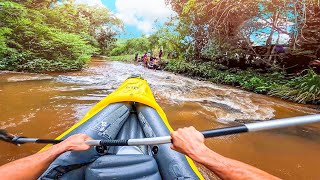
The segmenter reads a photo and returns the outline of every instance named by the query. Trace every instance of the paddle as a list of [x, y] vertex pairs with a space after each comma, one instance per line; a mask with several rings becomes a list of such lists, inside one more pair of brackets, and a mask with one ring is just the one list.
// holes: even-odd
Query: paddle
[[20, 144], [29, 143], [37, 143], [52, 144], [56, 144], [61, 142], [64, 140], [59, 140], [45, 139], [29, 138], [18, 136], [13, 135], [8, 133], [6, 130], [0, 129], [0, 140], [1, 140], [18, 145]]
[[[289, 118], [279, 119], [261, 122], [254, 123], [250, 123], [236, 126], [216, 129], [204, 131], [200, 132], [205, 136], [203, 137], [207, 138], [235, 134], [249, 132], [281, 128], [300, 125], [312, 123], [320, 122], [320, 114], [311, 115]], [[87, 140], [86, 143], [91, 146], [126, 146], [149, 145], [155, 145], [162, 144], [171, 143], [171, 136], [162, 136], [164, 137], [159, 137], [139, 139], [115, 140]], [[31, 143], [36, 143], [55, 144], [59, 143], [63, 140], [40, 139], [34, 138], [30, 138], [15, 136], [6, 132], [5, 130], [0, 130], [0, 140], [15, 144]]]

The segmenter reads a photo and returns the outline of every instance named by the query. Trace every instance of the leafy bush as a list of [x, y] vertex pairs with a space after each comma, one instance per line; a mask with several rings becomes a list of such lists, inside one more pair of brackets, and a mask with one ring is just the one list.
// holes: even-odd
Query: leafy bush
[[[84, 6], [77, 6], [70, 4], [66, 4], [51, 8], [44, 7], [42, 8], [33, 8], [31, 1], [17, 3], [10, 1], [0, 1], [0, 70], [7, 70], [30, 71], [34, 72], [80, 70], [90, 58], [94, 54], [105, 49], [104, 42], [113, 38], [113, 34], [102, 39], [96, 35], [96, 31], [107, 23], [112, 24], [117, 24], [117, 19], [111, 21], [107, 9], [100, 9], [94, 10]], [[99, 16], [95, 16], [99, 13]]]
[[270, 95], [277, 96], [286, 99], [301, 103], [315, 103], [315, 104], [320, 102], [320, 76], [316, 74], [312, 69], [308, 70], [306, 75], [302, 76], [299, 76], [294, 78], [287, 83], [281, 86], [278, 86], [273, 89], [269, 92]]
[[11, 34], [11, 29], [7, 28], [0, 28], [0, 59], [4, 58], [6, 55], [10, 53], [13, 49], [9, 48], [7, 45], [7, 40], [6, 36]]
[[29, 61], [26, 63], [18, 66], [18, 69], [21, 70], [35, 72], [54, 71], [66, 72], [67, 71], [76, 71], [81, 69], [85, 63], [81, 61], [54, 61], [54, 62], [44, 59], [35, 59], [31, 61]]
[[134, 54], [138, 52], [140, 53], [144, 53], [152, 49], [151, 43], [149, 38], [143, 37], [141, 38], [134, 38], [126, 40], [118, 41], [113, 49], [111, 50], [110, 55], [111, 56], [118, 56], [123, 55]]
[[256, 72], [252, 70], [220, 70], [221, 67], [219, 65], [212, 62], [200, 63], [202, 62], [187, 62], [180, 60], [173, 60], [166, 66], [165, 70], [188, 75], [189, 76], [195, 76], [205, 78], [212, 82], [226, 84], [235, 86], [239, 86], [246, 90], [252, 91], [265, 94], [267, 93], [271, 95], [301, 103], [318, 103], [320, 99], [320, 77], [313, 70], [308, 70], [307, 74], [303, 76], [299, 76], [292, 79], [288, 78], [282, 73], [277, 72], [273, 73], [261, 74]]

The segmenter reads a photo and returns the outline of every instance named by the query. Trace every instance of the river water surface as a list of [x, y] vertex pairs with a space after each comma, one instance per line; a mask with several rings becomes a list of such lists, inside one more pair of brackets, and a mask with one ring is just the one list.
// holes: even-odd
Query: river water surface
[[[24, 73], [0, 72], [0, 129], [5, 129], [14, 134], [31, 137], [54, 138], [66, 130], [84, 116], [87, 111], [96, 103], [113, 91], [127, 78], [133, 74], [141, 74], [149, 83], [159, 104], [162, 106], [168, 117], [169, 121], [174, 129], [187, 126], [194, 126], [199, 130], [203, 130], [233, 125], [242, 122], [266, 120], [276, 118], [292, 117], [302, 115], [320, 113], [319, 107], [296, 104], [278, 99], [252, 93], [231, 87], [213, 84], [205, 81], [200, 81], [166, 72], [160, 71], [155, 72], [137, 65], [115, 62], [94, 60], [84, 71], [60, 74], [32, 74]], [[278, 130], [228, 136], [205, 140], [206, 144], [212, 149], [225, 156], [245, 162], [285, 179], [320, 179], [319, 167], [320, 157], [320, 124], [314, 124], [301, 127], [289, 128]], [[0, 142], [0, 165], [31, 154], [36, 152], [44, 145], [32, 144], [26, 144], [19, 147], [6, 143]], [[200, 170], [207, 179], [215, 179], [214, 175], [199, 165]]]

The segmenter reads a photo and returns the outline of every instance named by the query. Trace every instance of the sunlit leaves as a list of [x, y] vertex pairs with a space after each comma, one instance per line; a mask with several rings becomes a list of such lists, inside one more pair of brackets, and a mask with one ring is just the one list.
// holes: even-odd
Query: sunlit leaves
[[[49, 8], [44, 7], [55, 1], [43, 1], [44, 4], [39, 4], [33, 7], [32, 5], [39, 1], [26, 1], [17, 3], [10, 1], [1, 1], [0, 4], [0, 49], [0, 69], [34, 71], [38, 72], [45, 71], [58, 71], [77, 70], [81, 69], [87, 60], [89, 60], [92, 54], [96, 54], [100, 48], [103, 49], [108, 45], [104, 42], [113, 41], [116, 32], [104, 31], [114, 25], [119, 27], [121, 23], [118, 19], [111, 16], [107, 9], [102, 9], [96, 11], [91, 8], [87, 8], [84, 6], [75, 6], [71, 4], [66, 4]], [[86, 14], [83, 13], [85, 10]]]
[[270, 94], [275, 96], [279, 96], [285, 99], [287, 99], [301, 103], [305, 103], [309, 102], [318, 103], [320, 102], [320, 76], [316, 74], [313, 70], [308, 70], [306, 74], [307, 75], [297, 77], [293, 79], [286, 84], [282, 86], [278, 86], [273, 89], [270, 93]]

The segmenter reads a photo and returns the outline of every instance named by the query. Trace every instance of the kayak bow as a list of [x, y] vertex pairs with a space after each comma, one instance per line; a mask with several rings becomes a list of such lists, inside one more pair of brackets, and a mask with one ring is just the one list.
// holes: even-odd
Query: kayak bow
[[[123, 139], [135, 139], [137, 146], [131, 146], [109, 147], [104, 149], [98, 146], [92, 148], [87, 152], [67, 152], [63, 154], [55, 160], [41, 177], [51, 179], [57, 178], [56, 174], [63, 168], [70, 169], [70, 166], [77, 165], [75, 170], [64, 173], [61, 177], [68, 179], [78, 178], [84, 176], [89, 179], [94, 178], [110, 179], [114, 178], [119, 179], [139, 179], [143, 177], [146, 179], [177, 179], [181, 178], [198, 179], [204, 179], [191, 159], [171, 149], [169, 144], [151, 145], [151, 141], [142, 146], [138, 144], [145, 139], [160, 138], [167, 135], [167, 137], [161, 141], [167, 141], [172, 129], [162, 108], [158, 105], [148, 84], [145, 80], [140, 77], [137, 77], [128, 79], [113, 92], [90, 109], [84, 118], [55, 139], [62, 140], [74, 134], [81, 133], [86, 134], [94, 139], [111, 140], [119, 141]], [[48, 145], [41, 150], [42, 151], [51, 146]], [[98, 144], [97, 140], [90, 143]], [[86, 176], [90, 173], [90, 177]], [[112, 176], [106, 174], [113, 174]]]

